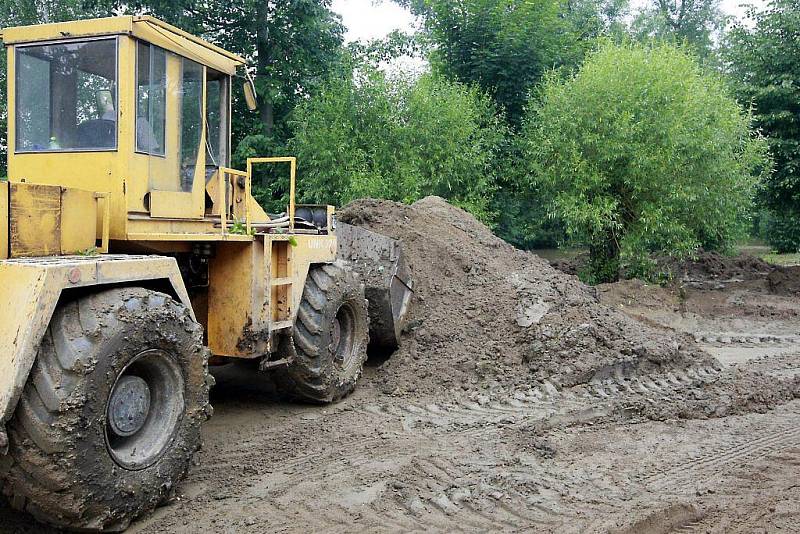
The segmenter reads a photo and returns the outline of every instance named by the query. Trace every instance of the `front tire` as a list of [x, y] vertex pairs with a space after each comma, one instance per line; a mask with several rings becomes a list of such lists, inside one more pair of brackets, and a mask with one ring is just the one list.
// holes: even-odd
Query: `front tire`
[[12, 420], [8, 423], [10, 465], [3, 489], [12, 506], [54, 526], [70, 529], [123, 531], [134, 518], [152, 510], [169, 495], [176, 482], [183, 477], [200, 443], [200, 427], [211, 412], [207, 394], [211, 382], [207, 369], [207, 353], [202, 343], [202, 327], [191, 318], [188, 309], [167, 295], [139, 288], [121, 288], [103, 291], [58, 307], [39, 349], [36, 360]]
[[309, 271], [293, 331], [294, 358], [287, 368], [277, 371], [279, 386], [291, 396], [300, 400], [316, 403], [325, 403], [337, 401], [353, 391], [362, 372], [367, 356], [368, 334], [368, 320], [367, 302], [364, 295], [364, 286], [353, 271], [342, 262], [312, 266]]

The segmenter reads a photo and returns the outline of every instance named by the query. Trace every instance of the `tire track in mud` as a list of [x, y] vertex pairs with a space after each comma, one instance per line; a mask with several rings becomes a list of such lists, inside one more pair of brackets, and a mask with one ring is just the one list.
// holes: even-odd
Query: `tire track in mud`
[[[357, 410], [367, 415], [378, 415], [401, 419], [404, 429], [411, 430], [423, 427], [469, 432], [478, 426], [481, 431], [488, 425], [509, 424], [547, 419], [557, 415], [567, 416], [566, 423], [570, 414], [585, 414], [587, 410], [633, 397], [660, 400], [679, 393], [683, 390], [716, 380], [721, 370], [713, 365], [658, 374], [654, 373], [627, 377], [619, 376], [591, 382], [585, 385], [562, 389], [558, 384], [547, 382], [534, 388], [504, 393], [493, 399], [486, 395], [475, 395], [471, 398], [444, 403], [412, 404], [396, 403], [364, 406]], [[584, 423], [585, 417], [577, 416], [576, 423]]]
[[[565, 389], [550, 381], [529, 389], [501, 393], [493, 396], [478, 395], [449, 402], [410, 403], [394, 400], [380, 404], [355, 403], [320, 420], [323, 424], [348, 426], [354, 417], [362, 419], [362, 433], [336, 435], [336, 447], [324, 447], [322, 442], [301, 439], [297, 446], [303, 451], [284, 459], [274, 457], [259, 459], [252, 449], [253, 435], [245, 442], [219, 445], [207, 455], [212, 457], [190, 472], [188, 483], [210, 487], [215, 474], [234, 467], [248, 467], [247, 481], [231, 491], [239, 504], [257, 509], [259, 517], [269, 518], [267, 528], [289, 525], [334, 531], [347, 531], [356, 521], [359, 527], [408, 531], [426, 531], [432, 527], [443, 531], [515, 529], [527, 527], [555, 527], [569, 523], [570, 518], [536, 503], [523, 488], [530, 484], [532, 473], [501, 463], [482, 463], [478, 458], [464, 459], [463, 452], [481, 441], [493, 441], [502, 426], [525, 424], [541, 425], [545, 428], [580, 425], [609, 415], [614, 405], [632, 398], [660, 399], [681, 394], [683, 390], [716, 380], [721, 371], [711, 366], [632, 376], [615, 375], [580, 386]], [[347, 493], [374, 486], [376, 494], [350, 502], [333, 491], [311, 496], [307, 482], [314, 479], [331, 488]], [[312, 497], [319, 501], [312, 509], [302, 504]], [[280, 431], [269, 427], [256, 430], [259, 435]], [[370, 436], [363, 435], [364, 423], [378, 434]]]
[[754, 358], [746, 362], [747, 368], [752, 370], [783, 377], [791, 377], [800, 373], [800, 345], [798, 345], [796, 351], [786, 352], [773, 355], [765, 355]]
[[[250, 436], [247, 443], [234, 443], [230, 450], [212, 451], [215, 461], [193, 468], [188, 483], [210, 477], [221, 469], [246, 466], [255, 471], [248, 484], [235, 490], [237, 500], [245, 507], [257, 507], [260, 517], [268, 517], [270, 529], [293, 528], [304, 524], [325, 530], [344, 531], [357, 515], [359, 526], [387, 528], [391, 530], [424, 531], [432, 527], [445, 531], [507, 529], [536, 525], [554, 526], [567, 519], [529, 502], [525, 494], [512, 490], [529, 483], [530, 474], [515, 473], [515, 469], [500, 464], [480, 466], [453, 461], [475, 440], [494, 439], [492, 428], [508, 424], [543, 424], [551, 426], [569, 426], [605, 416], [614, 402], [627, 398], [645, 396], [656, 399], [715, 379], [719, 371], [710, 366], [665, 373], [626, 377], [618, 376], [577, 387], [561, 389], [557, 384], [546, 382], [529, 389], [504, 393], [494, 399], [484, 396], [450, 402], [357, 404], [332, 415], [343, 419], [368, 417], [365, 423], [381, 429], [382, 436], [343, 435], [338, 439], [336, 448], [323, 448], [310, 442], [306, 451], [286, 459], [257, 459], [250, 445], [255, 438]], [[296, 490], [309, 480], [320, 480], [334, 487], [354, 489], [364, 485], [364, 480], [376, 476], [382, 485], [377, 492], [381, 497], [354, 504], [336, 502], [335, 493], [313, 509], [301, 506], [305, 497]], [[398, 472], [375, 473], [375, 466], [383, 461], [400, 466]], [[273, 427], [258, 433], [276, 432]], [[322, 418], [330, 425], [335, 418]]]
[[[447, 456], [461, 450], [458, 440], [466, 444], [476, 437], [486, 437], [488, 425], [527, 421], [562, 415], [566, 421], [588, 405], [642, 395], [657, 397], [715, 379], [719, 371], [712, 367], [626, 378], [620, 377], [596, 382], [584, 387], [559, 390], [556, 385], [549, 383], [493, 401], [467, 399], [451, 403], [404, 404], [397, 403], [356, 407], [356, 415], [375, 416], [402, 421], [401, 430], [389, 439], [382, 437], [364, 440], [344, 454], [320, 455], [315, 451], [278, 464], [278, 471], [289, 472], [288, 476], [270, 483], [269, 515], [279, 523], [289, 520], [331, 530], [346, 529], [353, 514], [357, 514], [360, 526], [381, 526], [392, 530], [426, 531], [432, 528], [444, 531], [470, 531], [559, 526], [570, 518], [528, 501], [524, 495], [513, 490], [530, 482], [531, 473], [500, 464], [455, 462]], [[322, 476], [331, 483], [368, 472], [370, 466], [384, 458], [404, 458], [405, 464], [398, 473], [389, 473], [382, 480], [381, 498], [349, 508], [335, 502], [324, 504], [325, 512], [305, 509], [298, 517], [297, 507], [289, 517], [276, 501], [287, 498], [299, 481]], [[250, 488], [244, 502], [262, 502], [267, 496], [263, 490]], [[436, 441], [435, 434], [457, 441], [447, 443]], [[291, 502], [301, 501], [303, 496], [293, 496]], [[435, 439], [429, 440], [432, 428]]]
[[789, 421], [780, 424], [770, 429], [767, 434], [759, 437], [748, 435], [742, 436], [732, 444], [706, 451], [694, 457], [673, 463], [665, 469], [656, 467], [639, 474], [635, 478], [639, 484], [654, 492], [662, 492], [671, 491], [684, 492], [693, 481], [701, 480], [706, 481], [721, 475], [725, 471], [752, 460], [772, 455], [786, 449], [800, 446], [800, 418], [788, 417]]
[[771, 345], [800, 344], [800, 334], [779, 335], [736, 332], [720, 332], [716, 333], [706, 332], [696, 332], [694, 336], [695, 341], [699, 343], [707, 343], [716, 345], [741, 344], [763, 344], [767, 346]]
[[[367, 528], [373, 527], [391, 531], [428, 531], [433, 528], [443, 531], [468, 531], [518, 528], [542, 522], [541, 518], [526, 511], [525, 501], [520, 498], [511, 499], [500, 487], [494, 490], [495, 496], [475, 495], [475, 488], [486, 484], [485, 480], [504, 472], [502, 465], [486, 469], [476, 465], [453, 460], [448, 456], [462, 454], [467, 440], [447, 443], [399, 436], [392, 440], [378, 439], [368, 440], [346, 451], [332, 451], [325, 456], [315, 452], [298, 456], [287, 462], [280, 463], [274, 471], [239, 494], [236, 500], [243, 506], [257, 506], [260, 516], [270, 518], [267, 527], [290, 524], [295, 528], [307, 525], [319, 530], [332, 531], [346, 531], [353, 526], [353, 517], [357, 517], [359, 526]], [[320, 480], [330, 487], [358, 487], [352, 480], [375, 475], [372, 466], [385, 458], [400, 464], [399, 469], [378, 474], [381, 488], [376, 498], [348, 506], [336, 501], [337, 492], [321, 492], [314, 507], [303, 504], [310, 499], [301, 485], [311, 480]]]
[[444, 456], [438, 455], [434, 457], [416, 457], [401, 475], [401, 480], [413, 480], [402, 484], [395, 498], [398, 505], [404, 509], [407, 516], [421, 526], [429, 528], [433, 526], [441, 531], [485, 531], [505, 529], [523, 529], [527, 527], [553, 525], [562, 522], [557, 513], [543, 513], [542, 509], [530, 506], [522, 495], [514, 494], [508, 484], [498, 485], [492, 481], [501, 478], [505, 480], [512, 476], [502, 464], [495, 465], [472, 463], [465, 464], [466, 459], [461, 458], [456, 462]]

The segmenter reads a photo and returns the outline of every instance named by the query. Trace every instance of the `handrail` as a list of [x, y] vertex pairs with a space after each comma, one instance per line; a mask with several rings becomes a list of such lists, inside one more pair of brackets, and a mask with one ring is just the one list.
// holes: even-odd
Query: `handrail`
[[[227, 197], [227, 186], [230, 181], [225, 178], [229, 175], [244, 177], [246, 181], [246, 193], [245, 198], [249, 200], [249, 193], [250, 175], [243, 171], [221, 166], [219, 169], [218, 186], [219, 204], [221, 207], [220, 211], [221, 225], [221, 230], [223, 234], [227, 234], [227, 226], [229, 205]], [[245, 206], [245, 215], [247, 232], [249, 236], [250, 230], [249, 203], [246, 199]]]
[[295, 201], [296, 187], [296, 157], [255, 157], [246, 159], [247, 171], [242, 171], [225, 167], [219, 167], [219, 184], [218, 200], [221, 206], [220, 213], [222, 234], [227, 233], [228, 208], [227, 193], [228, 175], [244, 177], [245, 181], [244, 209], [246, 230], [248, 235], [251, 231], [250, 200], [252, 192], [252, 169], [254, 164], [269, 163], [290, 163], [290, 193], [288, 214], [289, 230], [291, 234], [294, 230]]

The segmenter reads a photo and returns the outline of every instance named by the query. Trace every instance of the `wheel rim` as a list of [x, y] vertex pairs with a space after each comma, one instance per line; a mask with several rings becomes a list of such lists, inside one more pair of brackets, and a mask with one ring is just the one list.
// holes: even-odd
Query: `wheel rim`
[[335, 362], [340, 365], [342, 369], [349, 369], [355, 360], [355, 352], [354, 348], [355, 340], [355, 314], [351, 306], [347, 302], [339, 308], [334, 319], [331, 346]]
[[117, 464], [128, 470], [139, 470], [150, 466], [164, 454], [178, 429], [185, 406], [183, 397], [184, 383], [180, 368], [171, 354], [161, 349], [150, 349], [141, 352], [131, 360], [118, 376], [107, 401], [105, 432], [108, 451]]

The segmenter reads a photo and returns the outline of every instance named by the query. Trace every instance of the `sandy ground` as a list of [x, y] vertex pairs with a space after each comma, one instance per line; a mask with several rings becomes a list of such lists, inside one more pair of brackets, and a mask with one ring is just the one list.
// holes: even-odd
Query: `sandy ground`
[[[478, 531], [615, 532], [800, 532], [800, 401], [789, 402], [770, 411], [714, 419], [650, 421], [624, 409], [633, 399], [656, 403], [667, 397], [679, 397], [700, 384], [713, 382], [721, 372], [711, 366], [695, 375], [653, 376], [632, 382], [558, 391], [542, 389], [508, 390], [504, 398], [473, 398], [445, 393], [412, 400], [388, 396], [370, 385], [380, 367], [372, 366], [357, 393], [335, 406], [321, 408], [285, 404], [276, 399], [267, 381], [233, 367], [217, 369], [218, 385], [212, 398], [217, 412], [204, 431], [205, 447], [173, 501], [134, 525], [128, 532]], [[746, 366], [781, 377], [800, 372], [800, 322], [786, 320], [774, 335], [798, 334], [797, 338], [763, 342], [744, 336], [737, 342], [702, 343], [725, 366]], [[30, 518], [1, 507], [0, 532], [43, 532]], [[727, 333], [734, 331], [732, 321], [747, 327], [741, 334], [770, 331], [766, 322], [716, 316], [701, 326], [725, 324]], [[738, 289], [714, 290], [715, 298], [738, 298]]]
[[[456, 531], [665, 533], [670, 532], [800, 532], [800, 402], [787, 393], [771, 399], [769, 383], [782, 392], [800, 376], [800, 301], [792, 294], [774, 294], [763, 272], [748, 279], [684, 281], [668, 289], [632, 281], [597, 288], [596, 299], [626, 321], [625, 327], [664, 333], [665, 339], [690, 339], [686, 354], [705, 353], [694, 365], [637, 365], [637, 372], [621, 372], [622, 366], [573, 382], [538, 380], [542, 366], [505, 362], [503, 368], [528, 378], [502, 380], [495, 374], [465, 383], [466, 370], [447, 380], [433, 380], [442, 371], [425, 367], [425, 359], [435, 359], [445, 343], [429, 323], [408, 336], [436, 338], [436, 344], [411, 343], [387, 360], [373, 355], [358, 391], [340, 403], [322, 408], [279, 401], [267, 378], [235, 365], [216, 369], [217, 386], [212, 393], [215, 415], [204, 428], [204, 447], [173, 499], [150, 516], [137, 521], [128, 532], [449, 532]], [[0, 503], [0, 532], [48, 532], [30, 518]], [[386, 374], [415, 368], [424, 373], [417, 388], [407, 376], [393, 383]], [[761, 389], [750, 391], [741, 374], [760, 376]], [[520, 343], [533, 342], [519, 331]]]

